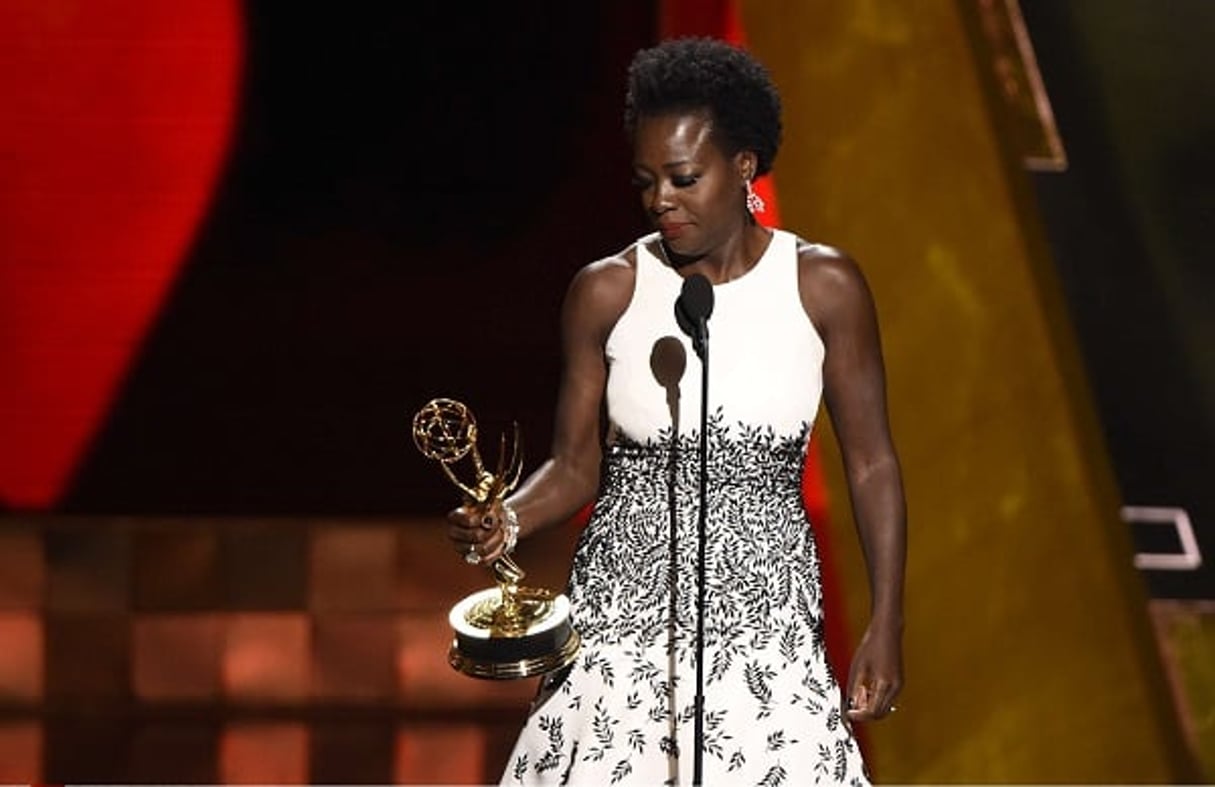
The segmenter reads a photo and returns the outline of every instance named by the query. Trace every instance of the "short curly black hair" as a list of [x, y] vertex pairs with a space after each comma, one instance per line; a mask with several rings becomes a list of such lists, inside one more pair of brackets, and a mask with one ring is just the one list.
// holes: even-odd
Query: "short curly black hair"
[[753, 151], [758, 158], [755, 178], [770, 171], [781, 141], [781, 110], [778, 92], [766, 68], [746, 51], [719, 40], [707, 38], [680, 38], [665, 41], [651, 48], [641, 50], [635, 55], [629, 68], [624, 120], [626, 133], [632, 138], [640, 118], [674, 112], [706, 110], [710, 113], [718, 143], [729, 156], [743, 150]]

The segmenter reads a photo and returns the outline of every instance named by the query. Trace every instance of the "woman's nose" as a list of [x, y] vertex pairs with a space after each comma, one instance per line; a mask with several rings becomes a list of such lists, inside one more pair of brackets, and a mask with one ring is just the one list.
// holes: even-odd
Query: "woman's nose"
[[670, 210], [673, 206], [671, 190], [669, 186], [660, 182], [651, 189], [648, 208], [655, 215], [660, 215]]

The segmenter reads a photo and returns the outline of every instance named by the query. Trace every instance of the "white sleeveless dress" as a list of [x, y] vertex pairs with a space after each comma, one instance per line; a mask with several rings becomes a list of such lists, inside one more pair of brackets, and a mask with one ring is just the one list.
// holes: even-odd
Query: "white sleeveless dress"
[[[715, 305], [709, 324], [709, 421], [705, 647], [704, 783], [710, 785], [867, 784], [858, 746], [841, 719], [840, 690], [826, 663], [818, 557], [801, 496], [801, 478], [809, 434], [821, 399], [824, 346], [799, 300], [796, 235], [777, 230], [757, 266], [737, 280], [714, 287]], [[696, 578], [701, 364], [673, 316], [684, 279], [652, 253], [657, 235], [639, 240], [634, 295], [607, 340], [607, 405], [611, 426], [599, 498], [579, 542], [567, 591], [574, 624], [583, 637], [583, 650], [571, 668], [545, 678], [503, 776], [503, 784], [692, 784], [696, 681]]]

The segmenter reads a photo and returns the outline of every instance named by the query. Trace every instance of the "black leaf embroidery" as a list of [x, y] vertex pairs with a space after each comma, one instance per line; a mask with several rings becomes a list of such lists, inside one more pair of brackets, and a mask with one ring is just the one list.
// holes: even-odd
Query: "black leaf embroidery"
[[745, 669], [745, 680], [750, 693], [760, 702], [760, 711], [757, 718], [764, 718], [771, 714], [772, 692], [769, 682], [775, 675], [774, 671], [769, 667], [761, 665], [757, 660], [748, 663]]
[[560, 753], [549, 751], [536, 763], [536, 772], [542, 774], [550, 770], [556, 769], [560, 764]]
[[618, 719], [612, 718], [606, 707], [606, 702], [605, 698], [600, 698], [595, 704], [595, 715], [591, 725], [597, 744], [589, 749], [586, 759], [593, 761], [601, 761], [608, 751], [614, 747], [614, 727], [619, 723]]
[[805, 636], [797, 627], [789, 626], [782, 635], [780, 641], [780, 651], [782, 655], [787, 663], [796, 663], [799, 651], [804, 644], [805, 640]]
[[814, 676], [813, 672], [807, 672], [806, 676], [801, 685], [803, 685], [819, 697], [824, 699], [827, 695], [827, 689], [818, 678]]
[[610, 748], [614, 738], [614, 734], [612, 727], [618, 721], [607, 717], [606, 712], [600, 711], [594, 720], [593, 727], [596, 738], [600, 744]]
[[528, 764], [528, 756], [526, 752], [524, 752], [515, 759], [513, 771], [513, 776], [516, 781], [522, 781], [527, 770]]
[[732, 738], [721, 730], [714, 732], [708, 732], [705, 734], [704, 747], [705, 752], [719, 759], [724, 758], [724, 751], [723, 742]]
[[558, 768], [562, 759], [562, 750], [564, 745], [563, 718], [552, 716], [541, 716], [539, 722], [540, 729], [548, 732], [549, 747], [545, 754], [536, 764], [536, 773], [541, 773]]
[[659, 677], [660, 673], [658, 668], [652, 662], [638, 660], [630, 672], [628, 677], [633, 683], [650, 682]]
[[760, 787], [776, 787], [785, 783], [787, 774], [783, 766], [778, 764], [771, 767], [759, 783]]
[[724, 675], [730, 666], [732, 659], [732, 652], [728, 649], [723, 648], [716, 651], [713, 656], [711, 665], [706, 682], [711, 683], [719, 681]]
[[815, 763], [814, 768], [815, 772], [822, 776], [828, 772], [832, 758], [831, 749], [825, 744], [819, 743], [817, 748], [818, 750], [818, 757]]
[[611, 662], [605, 658], [599, 663], [600, 669], [601, 677], [605, 685], [611, 688], [614, 684], [614, 669]]
[[836, 780], [842, 782], [846, 776], [847, 770], [847, 751], [844, 739], [837, 739], [835, 747], [835, 766], [833, 776]]

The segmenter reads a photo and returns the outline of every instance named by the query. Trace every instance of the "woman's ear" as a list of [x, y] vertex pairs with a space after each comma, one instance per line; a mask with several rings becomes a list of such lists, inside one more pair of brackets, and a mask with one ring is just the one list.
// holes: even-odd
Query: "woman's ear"
[[746, 182], [750, 182], [755, 178], [758, 164], [758, 157], [753, 151], [747, 150], [743, 150], [738, 152], [735, 156], [735, 163], [740, 177]]

